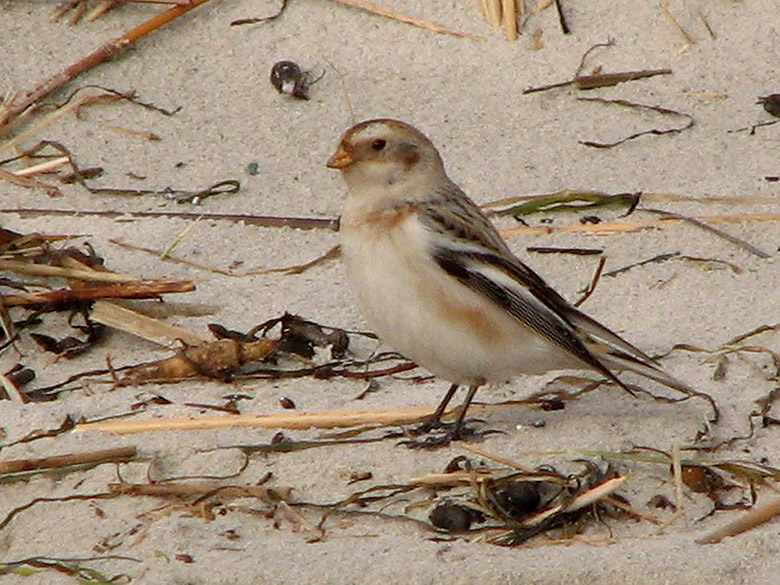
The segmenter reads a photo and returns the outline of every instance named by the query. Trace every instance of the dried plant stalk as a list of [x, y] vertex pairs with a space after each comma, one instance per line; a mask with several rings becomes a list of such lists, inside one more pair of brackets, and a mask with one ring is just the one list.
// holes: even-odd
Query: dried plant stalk
[[55, 456], [33, 459], [12, 460], [0, 462], [0, 475], [31, 471], [67, 467], [81, 465], [131, 460], [137, 456], [137, 452], [135, 446], [130, 446], [89, 452]]
[[502, 13], [503, 25], [507, 40], [514, 41], [518, 39], [517, 14], [517, 9], [516, 0], [502, 0]]
[[481, 0], [483, 12], [490, 25], [496, 28], [502, 25], [502, 0]]
[[91, 321], [115, 328], [130, 334], [166, 347], [178, 342], [183, 342], [189, 345], [196, 345], [206, 342], [206, 338], [182, 328], [166, 323], [110, 301], [100, 300], [93, 305], [90, 315]]
[[6, 307], [15, 306], [61, 306], [69, 303], [85, 301], [91, 301], [103, 298], [155, 298], [163, 294], [195, 291], [195, 285], [190, 281], [140, 281], [138, 282], [102, 285], [72, 290], [59, 290], [34, 293], [23, 293], [0, 296], [0, 300]]
[[704, 535], [695, 541], [700, 544], [710, 544], [717, 543], [727, 537], [736, 535], [751, 529], [764, 523], [780, 515], [780, 498], [776, 498], [767, 504], [760, 506], [756, 506], [747, 513], [736, 520]]
[[22, 274], [26, 274], [40, 276], [51, 276], [67, 278], [78, 280], [119, 283], [140, 282], [144, 280], [142, 278], [105, 271], [73, 268], [43, 264], [37, 264], [15, 260], [8, 260], [0, 259], [0, 270], [7, 270]]
[[[102, 421], [78, 424], [75, 428], [76, 432], [93, 431], [101, 431], [120, 434], [129, 434], [154, 431], [189, 430], [203, 430], [244, 427], [259, 428], [279, 428], [294, 429], [351, 427], [365, 425], [403, 425], [422, 421], [432, 414], [432, 409], [423, 407], [388, 410], [330, 411], [315, 413], [288, 413], [269, 415], [246, 415], [203, 417], [198, 419], [182, 418], [157, 419], [142, 421]], [[484, 405], [471, 405], [468, 413], [477, 414], [489, 409]], [[451, 417], [459, 409], [455, 408], [445, 413], [445, 417]]]
[[69, 157], [65, 156], [64, 156], [42, 162], [36, 165], [30, 166], [13, 172], [13, 174], [19, 177], [23, 177], [28, 176], [50, 172], [70, 162]]
[[[665, 218], [657, 220], [647, 220], [627, 222], [615, 222], [592, 225], [572, 225], [556, 227], [549, 226], [512, 228], [501, 231], [501, 235], [506, 238], [522, 235], [543, 235], [558, 232], [573, 232], [600, 235], [608, 235], [616, 233], [626, 233], [678, 224], [684, 220], [676, 218]], [[744, 214], [709, 216], [696, 217], [701, 221], [715, 224], [726, 223], [780, 221], [780, 214], [774, 213], [762, 213], [758, 214]]]
[[136, 366], [127, 370], [124, 377], [119, 381], [123, 384], [132, 384], [176, 380], [187, 378], [200, 377], [224, 378], [227, 374], [235, 372], [241, 365], [262, 360], [278, 347], [278, 340], [262, 339], [252, 342], [241, 342], [231, 339], [222, 339], [186, 348], [178, 354], [166, 359]]
[[331, 0], [335, 2], [371, 13], [389, 18], [428, 30], [439, 33], [447, 34], [478, 41], [485, 40], [480, 37], [459, 31], [428, 21], [412, 17], [402, 13], [373, 4], [364, 0]]
[[284, 487], [276, 488], [253, 485], [232, 485], [214, 481], [195, 481], [197, 482], [177, 483], [142, 484], [118, 483], [108, 483], [109, 492], [117, 494], [160, 497], [182, 497], [201, 496], [211, 493], [216, 493], [225, 498], [252, 497], [277, 501], [290, 501], [292, 489]]

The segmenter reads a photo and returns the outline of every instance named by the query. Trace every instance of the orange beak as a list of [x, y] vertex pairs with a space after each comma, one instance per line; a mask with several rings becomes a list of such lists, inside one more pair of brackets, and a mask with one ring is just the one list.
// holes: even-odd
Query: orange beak
[[356, 161], [352, 154], [341, 145], [340, 144], [336, 151], [327, 162], [326, 167], [341, 170], [348, 168], [357, 162]]

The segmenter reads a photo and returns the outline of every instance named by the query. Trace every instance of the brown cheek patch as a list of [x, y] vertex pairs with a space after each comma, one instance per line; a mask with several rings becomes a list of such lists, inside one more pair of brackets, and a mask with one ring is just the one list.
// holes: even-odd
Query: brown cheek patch
[[420, 159], [420, 154], [416, 151], [407, 151], [401, 153], [401, 159], [406, 167], [408, 168], [416, 164]]

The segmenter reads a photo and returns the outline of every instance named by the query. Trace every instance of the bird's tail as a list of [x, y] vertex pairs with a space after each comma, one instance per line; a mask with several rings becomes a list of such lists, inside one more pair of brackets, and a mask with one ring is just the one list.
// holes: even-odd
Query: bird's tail
[[719, 410], [713, 397], [695, 389], [666, 372], [656, 361], [618, 335], [583, 313], [578, 312], [568, 316], [583, 337], [583, 342], [590, 352], [597, 358], [599, 362], [609, 370], [632, 371], [691, 397], [699, 397], [709, 402], [713, 410], [712, 422], [717, 422], [719, 415]]

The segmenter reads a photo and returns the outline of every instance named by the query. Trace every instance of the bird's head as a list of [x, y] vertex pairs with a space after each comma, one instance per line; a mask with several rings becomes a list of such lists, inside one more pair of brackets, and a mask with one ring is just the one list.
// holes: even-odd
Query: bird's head
[[427, 137], [413, 127], [400, 121], [389, 119], [376, 119], [362, 122], [352, 127], [343, 135], [336, 151], [327, 162], [327, 167], [341, 170], [348, 185], [352, 188], [361, 188], [384, 187], [392, 185], [412, 184], [417, 181], [439, 178], [444, 172], [442, 161], [435, 147]]

